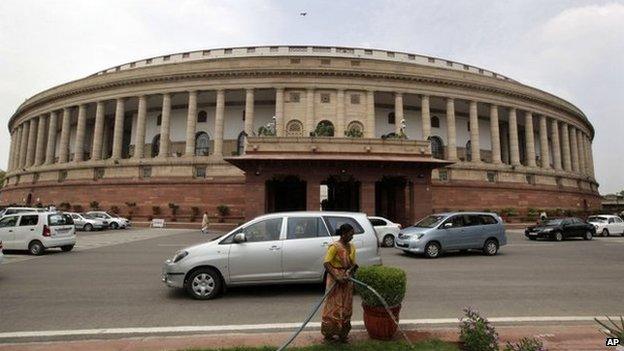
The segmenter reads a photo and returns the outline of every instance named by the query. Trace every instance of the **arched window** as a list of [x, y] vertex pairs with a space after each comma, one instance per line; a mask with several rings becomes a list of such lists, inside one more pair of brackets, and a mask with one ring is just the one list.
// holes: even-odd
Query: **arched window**
[[440, 128], [440, 121], [439, 117], [435, 116], [434, 115], [431, 119], [431, 127], [434, 128]]
[[160, 134], [157, 134], [157, 135], [153, 137], [151, 147], [151, 157], [157, 157], [159, 153], [160, 143]]
[[210, 137], [209, 136], [206, 132], [199, 132], [196, 134], [195, 141], [195, 155], [198, 156], [208, 156], [209, 154]]
[[203, 110], [201, 112], [200, 110], [198, 114], [197, 115], [197, 123], [206, 123], [207, 121], [207, 112]]
[[286, 136], [291, 137], [299, 137], [303, 136], [303, 123], [298, 120], [292, 120], [287, 123], [286, 130]]
[[472, 154], [471, 145], [471, 141], [469, 140], [466, 144], [465, 149], [466, 161], [472, 161]]
[[348, 124], [345, 134], [348, 137], [356, 138], [360, 138], [363, 137], [363, 133], [364, 127], [362, 123], [358, 121], [353, 121]]
[[430, 136], [429, 139], [431, 144], [431, 148], [432, 156], [435, 158], [440, 159], [444, 159], [444, 149], [443, 142], [441, 138], [437, 136]]
[[321, 120], [323, 121], [319, 122], [315, 130], [315, 132], [316, 136], [327, 137], [333, 137], [334, 135], [334, 126], [331, 121], [325, 120]]
[[245, 150], [245, 142], [247, 137], [247, 133], [245, 133], [245, 131], [240, 132], [237, 139], [237, 155], [243, 155]]
[[388, 123], [389, 124], [394, 124], [396, 123], [395, 112], [390, 112], [387, 117]]

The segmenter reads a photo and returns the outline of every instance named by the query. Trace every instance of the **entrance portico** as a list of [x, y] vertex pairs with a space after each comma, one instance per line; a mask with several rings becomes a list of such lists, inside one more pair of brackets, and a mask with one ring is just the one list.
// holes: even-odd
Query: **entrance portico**
[[277, 141], [271, 137], [255, 137], [248, 139], [244, 155], [225, 159], [245, 171], [245, 218], [250, 219], [269, 212], [303, 210], [337, 210], [365, 212], [370, 215], [381, 215], [402, 224], [408, 224], [432, 212], [431, 183], [431, 170], [451, 163], [432, 158], [428, 142], [396, 139], [391, 140], [336, 138], [281, 138]]

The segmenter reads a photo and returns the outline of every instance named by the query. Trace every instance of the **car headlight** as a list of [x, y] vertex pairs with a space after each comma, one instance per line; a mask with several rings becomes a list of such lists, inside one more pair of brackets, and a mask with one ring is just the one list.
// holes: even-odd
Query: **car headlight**
[[184, 258], [188, 255], [188, 252], [183, 250], [176, 253], [173, 259], [173, 263], [177, 263], [178, 262]]

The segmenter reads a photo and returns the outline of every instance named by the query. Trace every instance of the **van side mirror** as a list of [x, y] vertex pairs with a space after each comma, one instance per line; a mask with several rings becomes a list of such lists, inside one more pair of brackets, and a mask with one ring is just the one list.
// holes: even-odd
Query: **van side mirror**
[[443, 227], [444, 229], [448, 229], [453, 227], [453, 223], [452, 222], [448, 222], [444, 224]]
[[245, 233], [240, 232], [242, 233], [239, 233], [235, 234], [234, 239], [233, 237], [233, 242], [239, 244], [247, 241], [245, 234]]

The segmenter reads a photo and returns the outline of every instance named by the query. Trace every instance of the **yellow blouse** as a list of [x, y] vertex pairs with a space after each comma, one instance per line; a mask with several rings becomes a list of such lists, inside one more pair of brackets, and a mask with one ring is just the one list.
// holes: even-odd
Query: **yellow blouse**
[[[342, 266], [342, 262], [337, 254], [338, 249], [337, 249], [336, 245], [341, 245], [338, 243], [334, 243], [329, 246], [325, 257], [324, 262], [329, 262], [333, 267], [338, 268], [347, 268]], [[349, 258], [352, 264], [355, 264], [356, 254], [356, 250], [354, 244], [350, 243], [350, 251]]]

